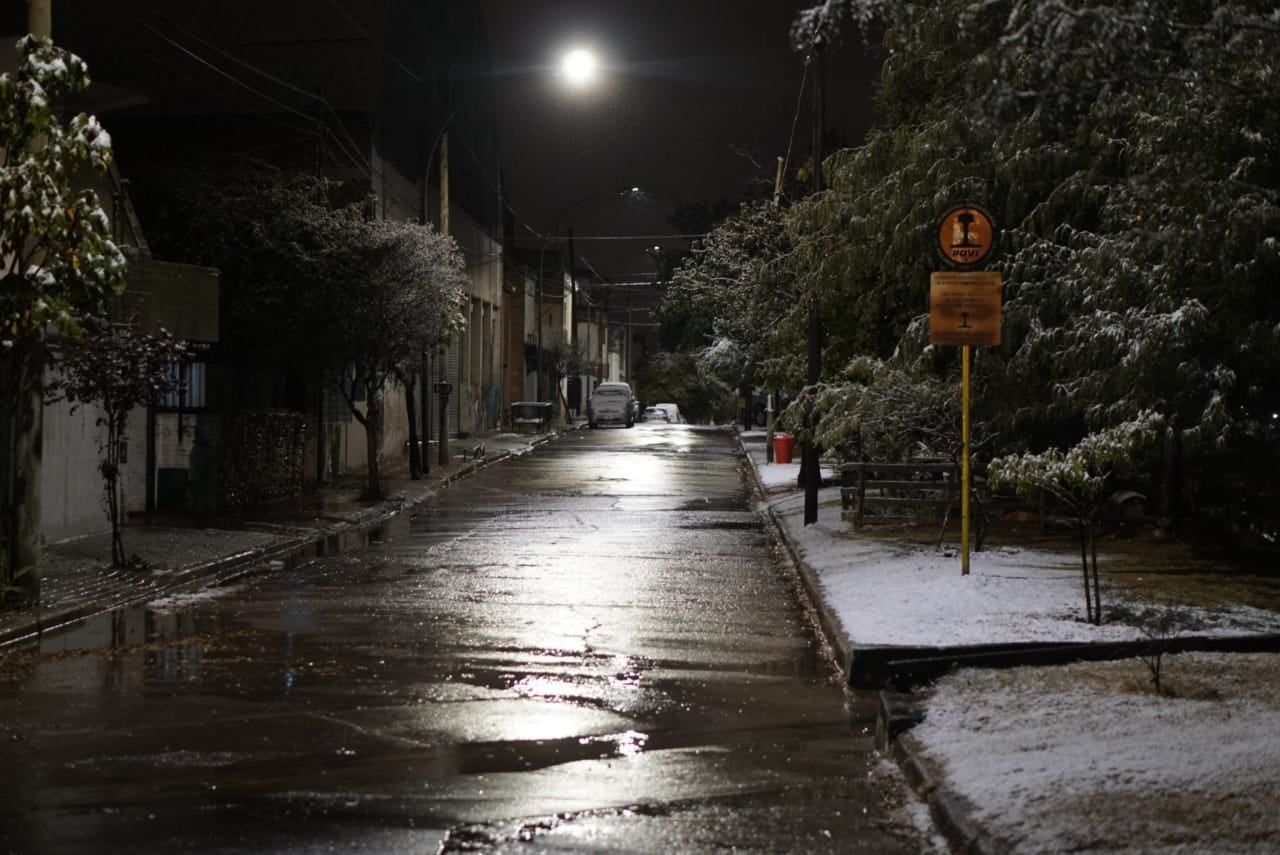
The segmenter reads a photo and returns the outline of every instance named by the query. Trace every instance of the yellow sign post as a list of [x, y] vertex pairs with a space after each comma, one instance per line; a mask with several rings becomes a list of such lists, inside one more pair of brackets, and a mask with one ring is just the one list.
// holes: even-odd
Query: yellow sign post
[[[972, 346], [995, 346], [1000, 344], [1002, 275], [998, 272], [986, 271], [954, 270], [932, 273], [930, 287], [930, 344], [962, 347], [961, 502], [961, 551], [962, 575], [969, 575], [971, 514], [970, 505], [970, 379]], [[970, 206], [959, 206], [947, 212], [939, 229], [939, 249], [957, 265], [964, 263], [977, 264], [985, 259], [994, 241], [994, 231], [989, 216]], [[962, 262], [952, 255], [958, 248], [967, 250], [975, 247], [980, 251], [966, 255], [974, 261]]]

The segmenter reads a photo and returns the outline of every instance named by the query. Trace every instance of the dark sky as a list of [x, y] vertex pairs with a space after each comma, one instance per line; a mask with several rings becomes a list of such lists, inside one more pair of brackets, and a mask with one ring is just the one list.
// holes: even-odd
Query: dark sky
[[[663, 213], [674, 202], [741, 198], [751, 184], [766, 192], [772, 187], [776, 158], [791, 152], [791, 169], [811, 154], [812, 91], [800, 96], [804, 59], [789, 48], [789, 28], [797, 10], [813, 4], [806, 0], [483, 0], [493, 69], [507, 195], [518, 217], [539, 233], [565, 233], [571, 225], [578, 236], [646, 234], [662, 229]], [[873, 68], [856, 33], [851, 32], [828, 63], [828, 123], [856, 144], [869, 122], [868, 105]], [[562, 53], [576, 44], [592, 47], [604, 65], [602, 81], [590, 91], [573, 93], [553, 73]], [[588, 258], [619, 255], [603, 249], [611, 242], [582, 240], [576, 248]], [[645, 189], [645, 197], [610, 195], [634, 185]], [[610, 270], [614, 277], [646, 271]]]

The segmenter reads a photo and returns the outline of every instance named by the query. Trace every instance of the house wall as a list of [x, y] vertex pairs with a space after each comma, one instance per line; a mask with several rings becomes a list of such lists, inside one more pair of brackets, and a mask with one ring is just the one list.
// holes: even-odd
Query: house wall
[[525, 340], [526, 294], [532, 286], [527, 276], [519, 270], [509, 271], [507, 275], [507, 285], [504, 296], [501, 320], [504, 345], [502, 353], [503, 399], [503, 425], [508, 425], [511, 404], [525, 400]]
[[458, 361], [448, 379], [454, 388], [451, 406], [456, 406], [457, 430], [460, 435], [483, 434], [500, 428], [505, 396], [502, 373], [498, 370], [504, 361], [504, 341], [502, 333], [503, 273], [500, 244], [461, 209], [451, 209], [451, 233], [461, 248], [467, 265], [466, 300], [462, 309], [468, 325], [459, 334], [457, 345]]
[[[387, 383], [383, 398], [383, 415], [382, 438], [379, 449], [383, 458], [407, 455], [408, 431], [408, 417], [403, 384], [392, 380]], [[363, 438], [364, 431], [356, 424], [356, 432]]]
[[94, 423], [100, 411], [92, 405], [78, 407], [73, 414], [67, 402], [46, 404], [44, 413], [43, 456], [41, 471], [41, 527], [45, 541], [54, 542], [75, 536], [106, 530], [110, 525], [102, 502], [103, 492], [99, 470], [98, 439], [101, 429]]

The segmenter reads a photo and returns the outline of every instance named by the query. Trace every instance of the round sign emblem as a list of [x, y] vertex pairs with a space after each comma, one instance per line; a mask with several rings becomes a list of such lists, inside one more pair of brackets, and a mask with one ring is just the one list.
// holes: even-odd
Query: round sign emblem
[[942, 216], [938, 231], [938, 248], [945, 261], [954, 267], [969, 268], [982, 264], [989, 256], [994, 246], [996, 234], [994, 221], [989, 212], [977, 205], [965, 203], [953, 206]]

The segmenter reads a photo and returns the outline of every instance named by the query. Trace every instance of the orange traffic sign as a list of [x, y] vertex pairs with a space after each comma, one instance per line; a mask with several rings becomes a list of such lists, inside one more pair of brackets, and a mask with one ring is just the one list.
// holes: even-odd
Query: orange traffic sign
[[931, 273], [929, 344], [948, 346], [996, 346], [1001, 342], [1002, 277], [999, 272], [978, 271], [974, 272], [949, 271]]
[[980, 206], [967, 203], [953, 206], [943, 216], [938, 227], [938, 249], [947, 263], [956, 267], [971, 268], [983, 263], [989, 256], [994, 246], [996, 235], [995, 224], [990, 214]]

